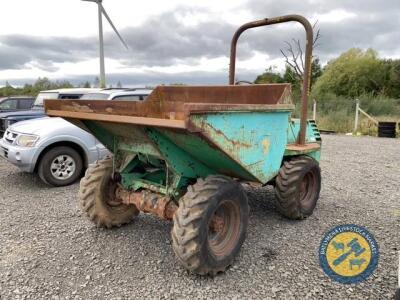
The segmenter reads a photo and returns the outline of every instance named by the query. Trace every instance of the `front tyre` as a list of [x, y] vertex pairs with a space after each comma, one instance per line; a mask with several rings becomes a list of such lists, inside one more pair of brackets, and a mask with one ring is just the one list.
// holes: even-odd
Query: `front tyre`
[[320, 195], [321, 183], [321, 179], [320, 168], [318, 162], [312, 158], [307, 156], [298, 156], [284, 162], [276, 179], [275, 193], [276, 195], [276, 205], [281, 214], [290, 219], [302, 219], [306, 218], [312, 214]]
[[245, 239], [248, 222], [249, 208], [246, 194], [240, 184], [224, 176], [210, 176], [205, 179], [200, 179], [193, 186], [189, 186], [187, 193], [183, 196], [179, 203], [179, 207], [174, 216], [174, 223], [172, 231], [173, 249], [178, 259], [186, 269], [201, 275], [214, 275], [219, 272], [225, 271], [229, 265], [231, 265], [238, 254]]
[[65, 186], [69, 185], [75, 182], [81, 175], [83, 171], [83, 163], [82, 158], [78, 152], [74, 149], [70, 147], [64, 146], [59, 146], [51, 149], [44, 154], [39, 163], [38, 170], [38, 174], [42, 181], [48, 184], [56, 187]]
[[107, 159], [97, 161], [94, 165], [88, 168], [85, 175], [82, 179], [80, 184], [79, 197], [80, 203], [83, 210], [87, 214], [91, 221], [95, 223], [97, 227], [103, 227], [110, 228], [114, 226], [120, 226], [129, 222], [140, 213], [139, 212], [135, 205], [127, 205], [122, 203], [116, 199], [115, 194], [117, 184], [112, 180], [111, 176], [113, 171], [111, 158], [105, 158]]

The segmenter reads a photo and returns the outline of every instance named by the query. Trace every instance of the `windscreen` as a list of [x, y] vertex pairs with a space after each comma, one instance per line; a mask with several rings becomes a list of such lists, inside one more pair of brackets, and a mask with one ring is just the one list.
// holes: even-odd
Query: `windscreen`
[[106, 100], [110, 97], [109, 96], [108, 94], [100, 93], [89, 93], [91, 94], [86, 94], [81, 97], [80, 99], [83, 100]]
[[58, 93], [53, 93], [49, 92], [51, 93], [39, 93], [35, 101], [34, 106], [43, 106], [43, 104], [44, 100], [49, 99], [58, 99]]

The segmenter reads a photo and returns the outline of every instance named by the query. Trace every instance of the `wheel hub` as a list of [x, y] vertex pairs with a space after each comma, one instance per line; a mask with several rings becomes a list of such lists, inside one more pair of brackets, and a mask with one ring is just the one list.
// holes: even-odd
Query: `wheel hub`
[[222, 201], [219, 206], [210, 220], [209, 224], [208, 235], [208, 244], [210, 249], [216, 257], [223, 257], [230, 254], [234, 247], [240, 233], [240, 209], [236, 202], [230, 201]]
[[66, 180], [72, 177], [74, 174], [76, 170], [76, 163], [74, 159], [71, 156], [67, 155], [60, 155], [53, 159], [53, 160], [50, 166], [50, 169], [52, 176], [58, 180]]
[[215, 233], [222, 233], [224, 229], [225, 225], [225, 221], [223, 217], [215, 215], [214, 215], [211, 221], [210, 226], [210, 230]]

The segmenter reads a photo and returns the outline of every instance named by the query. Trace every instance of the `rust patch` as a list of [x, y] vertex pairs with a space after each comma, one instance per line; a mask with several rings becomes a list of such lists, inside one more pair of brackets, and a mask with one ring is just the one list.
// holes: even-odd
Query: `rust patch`
[[140, 192], [129, 191], [118, 187], [116, 191], [116, 197], [121, 200], [123, 204], [132, 204], [136, 206], [138, 210], [147, 213], [151, 213], [163, 219], [171, 220], [178, 207], [172, 200], [168, 197], [145, 190]]
[[129, 101], [77, 100], [45, 100], [45, 110], [50, 116], [54, 111], [77, 112], [103, 114], [122, 116], [129, 116], [181, 120], [186, 120], [191, 112], [208, 111], [238, 110], [239, 111], [267, 110], [276, 109], [291, 109], [294, 107], [282, 104], [288, 102], [287, 98], [290, 93], [290, 84], [270, 84], [268, 85], [234, 86], [158, 86], [149, 96], [146, 101], [141, 102]]
[[224, 132], [219, 129], [215, 128], [211, 125], [208, 123], [203, 123], [202, 126], [204, 128], [203, 124], [207, 126], [207, 128], [212, 130], [217, 136], [221, 136], [234, 147], [243, 147], [248, 149], [253, 147], [252, 146], [252, 145], [241, 141], [239, 140], [233, 140], [227, 137], [224, 133]]
[[263, 153], [265, 154], [269, 152], [270, 145], [270, 141], [268, 139], [264, 139], [262, 142], [263, 149]]
[[293, 151], [301, 152], [302, 151], [310, 151], [317, 150], [321, 148], [320, 144], [316, 143], [310, 143], [302, 145], [298, 144], [289, 144], [286, 146], [286, 150]]
[[89, 106], [83, 105], [79, 105], [78, 103], [74, 102], [72, 102], [71, 105], [73, 110], [76, 111], [74, 110], [81, 112], [93, 112], [93, 111]]

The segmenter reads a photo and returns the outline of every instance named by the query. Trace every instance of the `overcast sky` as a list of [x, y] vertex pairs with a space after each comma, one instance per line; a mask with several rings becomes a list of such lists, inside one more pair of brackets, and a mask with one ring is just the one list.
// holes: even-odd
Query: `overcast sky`
[[[222, 84], [227, 82], [228, 59], [230, 39], [236, 28], [244, 22], [291, 13], [303, 14], [313, 22], [317, 21], [321, 32], [320, 45], [314, 52], [324, 63], [351, 47], [374, 48], [381, 57], [400, 58], [400, 0], [236, 0], [204, 0], [200, 1], [160, 0], [135, 1], [129, 0], [103, 0], [104, 7], [131, 49], [127, 51], [119, 42], [108, 23], [104, 19], [107, 84], [114, 84], [119, 80], [125, 85], [171, 83]], [[0, 87], [7, 79], [11, 84], [19, 85], [45, 76], [55, 80], [70, 80], [76, 83], [88, 80], [93, 82], [98, 73], [98, 34], [97, 9], [95, 4], [78, 0], [1, 0], [0, 15]], [[284, 41], [304, 36], [299, 25], [291, 24], [258, 29], [245, 33], [240, 40], [238, 48], [238, 79], [251, 80], [269, 66], [283, 67], [283, 60], [279, 50], [285, 47]]]

